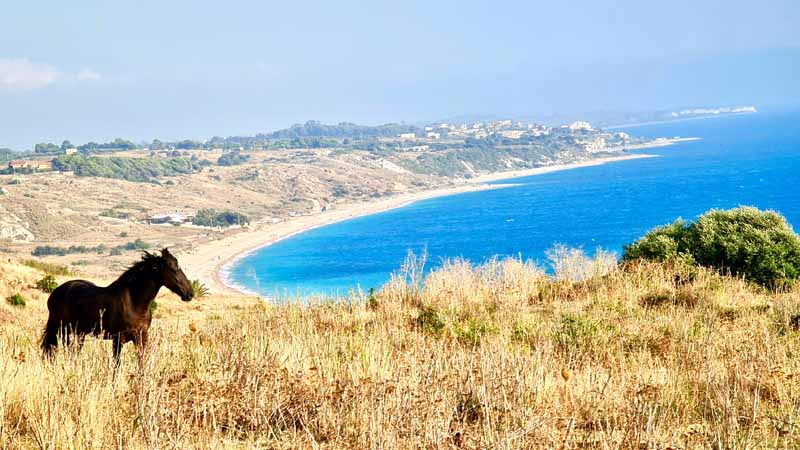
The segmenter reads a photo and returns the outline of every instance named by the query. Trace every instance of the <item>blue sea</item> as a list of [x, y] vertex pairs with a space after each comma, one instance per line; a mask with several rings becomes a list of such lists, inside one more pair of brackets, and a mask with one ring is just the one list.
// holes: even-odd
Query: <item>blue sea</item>
[[229, 276], [234, 283], [268, 297], [283, 298], [320, 294], [345, 295], [353, 288], [380, 288], [400, 268], [409, 250], [419, 254], [427, 250], [429, 269], [438, 266], [444, 258], [462, 257], [478, 263], [498, 255], [520, 257], [546, 265], [546, 251], [556, 244], [582, 248], [591, 255], [599, 248], [621, 253], [622, 247], [655, 226], [671, 222], [677, 218], [693, 219], [709, 209], [750, 205], [780, 211], [795, 227], [800, 224], [800, 112], [777, 111], [623, 128], [629, 134], [646, 137], [697, 137], [701, 140], [641, 151], [659, 157], [625, 161], [516, 179], [514, 187], [449, 196], [422, 201], [403, 208], [314, 229], [257, 251], [234, 264]]

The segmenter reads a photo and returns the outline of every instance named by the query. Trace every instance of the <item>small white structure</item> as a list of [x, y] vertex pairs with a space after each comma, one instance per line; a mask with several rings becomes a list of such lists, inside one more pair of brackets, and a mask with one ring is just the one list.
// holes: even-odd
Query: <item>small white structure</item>
[[592, 125], [588, 122], [582, 121], [576, 121], [569, 125], [568, 127], [571, 131], [575, 131], [582, 130], [592, 131], [593, 129]]
[[172, 224], [180, 224], [184, 223], [191, 222], [193, 218], [187, 215], [176, 212], [172, 212], [174, 213], [159, 214], [149, 217], [149, 222], [152, 224], [163, 224], [167, 223]]

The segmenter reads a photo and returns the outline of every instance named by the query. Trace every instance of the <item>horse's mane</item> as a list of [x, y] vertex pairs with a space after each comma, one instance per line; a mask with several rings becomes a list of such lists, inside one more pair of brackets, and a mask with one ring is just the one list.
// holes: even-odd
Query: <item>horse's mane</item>
[[142, 274], [148, 271], [152, 263], [160, 264], [163, 260], [163, 257], [157, 254], [144, 251], [140, 260], [135, 263], [124, 272], [115, 282], [131, 282], [137, 279]]

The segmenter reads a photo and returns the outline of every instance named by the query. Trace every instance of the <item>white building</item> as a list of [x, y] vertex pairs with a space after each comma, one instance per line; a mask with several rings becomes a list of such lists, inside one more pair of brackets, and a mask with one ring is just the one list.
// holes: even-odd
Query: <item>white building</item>
[[572, 131], [573, 131], [583, 130], [592, 131], [593, 129], [592, 125], [588, 122], [582, 121], [576, 121], [571, 124], [567, 127]]
[[591, 142], [584, 143], [584, 147], [586, 151], [593, 152], [597, 152], [602, 151], [606, 149], [606, 142], [603, 137], [599, 137]]
[[177, 212], [172, 212], [174, 213], [159, 214], [149, 217], [149, 222], [152, 224], [163, 224], [167, 223], [174, 224], [180, 224], [190, 222], [192, 221], [193, 217]]

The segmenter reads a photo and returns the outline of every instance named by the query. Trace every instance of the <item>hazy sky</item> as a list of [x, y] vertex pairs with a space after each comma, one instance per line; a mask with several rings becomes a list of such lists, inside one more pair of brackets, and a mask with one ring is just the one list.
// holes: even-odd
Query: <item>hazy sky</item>
[[800, 2], [795, 0], [645, 1], [393, 1], [250, 1], [154, 0], [6, 2], [0, 19], [0, 147], [26, 148], [37, 142], [69, 139], [76, 143], [120, 137], [139, 139], [209, 138], [213, 135], [254, 134], [310, 119], [367, 123], [429, 120], [463, 114], [514, 116], [606, 110], [633, 110], [742, 104], [781, 105], [800, 103]]

